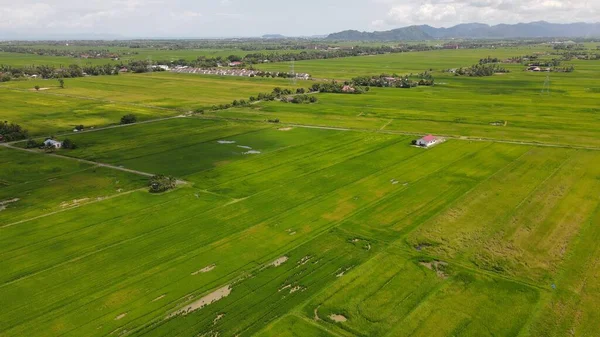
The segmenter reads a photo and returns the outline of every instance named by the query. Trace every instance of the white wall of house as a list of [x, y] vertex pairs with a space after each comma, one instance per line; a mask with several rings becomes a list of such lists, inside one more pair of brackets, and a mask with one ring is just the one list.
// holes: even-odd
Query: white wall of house
[[428, 147], [433, 145], [437, 143], [437, 139], [428, 142], [422, 139], [418, 139], [420, 140], [417, 140], [417, 145], [422, 146]]

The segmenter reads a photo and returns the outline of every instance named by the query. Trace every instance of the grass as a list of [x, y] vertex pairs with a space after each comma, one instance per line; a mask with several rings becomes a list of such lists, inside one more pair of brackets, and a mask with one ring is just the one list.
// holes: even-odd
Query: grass
[[[177, 119], [168, 121], [77, 135], [81, 148], [68, 154], [102, 161], [121, 157], [115, 163], [130, 162], [132, 168], [159, 168], [160, 161], [151, 164], [155, 149], [162, 153], [164, 171], [184, 177], [195, 184], [163, 195], [150, 195], [145, 190], [92, 203], [2, 229], [2, 262], [2, 331], [8, 336], [30, 333], [89, 335], [128, 331], [136, 335], [189, 335], [199, 331], [249, 335], [262, 331], [261, 335], [303, 332], [325, 335], [379, 335], [389, 332], [408, 335], [483, 334], [516, 335], [530, 328], [531, 312], [550, 298], [549, 284], [537, 271], [539, 267], [552, 279], [561, 275], [556, 268], [533, 266], [502, 270], [482, 266], [477, 257], [493, 250], [494, 226], [487, 235], [452, 208], [453, 203], [480, 217], [499, 217], [498, 208], [517, 215], [523, 206], [541, 208], [534, 200], [555, 200], [547, 208], [561, 210], [561, 203], [591, 210], [598, 202], [582, 203], [596, 187], [584, 177], [596, 175], [587, 161], [598, 159], [594, 152], [451, 140], [428, 151], [409, 146], [407, 136], [295, 128], [288, 131], [235, 122]], [[545, 237], [565, 244], [566, 251], [573, 251], [577, 220], [560, 225], [550, 212], [542, 212], [546, 229], [569, 227], [550, 236], [534, 230], [523, 242]], [[232, 293], [202, 310], [164, 320], [172, 311], [229, 284]], [[217, 144], [218, 139], [230, 139], [265, 150], [254, 156], [240, 156], [230, 152], [235, 144]], [[431, 257], [449, 262], [446, 280], [418, 263]], [[563, 195], [543, 187], [554, 179], [579, 188], [565, 186]], [[15, 297], [24, 292], [30, 295], [27, 314], [15, 315], [23, 310]], [[430, 233], [446, 233], [445, 229], [461, 228], [461, 235], [443, 234], [449, 241], [439, 242]], [[527, 218], [518, 216], [506, 222], [516, 227], [532, 226]], [[194, 158], [203, 164], [181, 167], [176, 158]], [[489, 194], [500, 181], [511, 187], [502, 192], [508, 196]], [[348, 320], [338, 324], [327, 318], [332, 314], [344, 315]], [[35, 291], [47, 278], [54, 281], [45, 292]], [[450, 214], [464, 225], [459, 227], [442, 220]], [[269, 264], [282, 255], [288, 259], [278, 268]], [[517, 195], [527, 196], [531, 203], [521, 203]], [[507, 227], [498, 223], [498, 230], [507, 235]], [[176, 135], [185, 142], [180, 144], [169, 139]], [[435, 231], [428, 230], [438, 223], [446, 225]], [[426, 244], [419, 252], [413, 248], [416, 243]], [[557, 257], [556, 265], [565, 263], [566, 257]], [[127, 135], [139, 141], [118, 140]], [[503, 200], [515, 200], [508, 204], [495, 204]], [[213, 265], [209, 272], [196, 272]], [[474, 235], [483, 241], [468, 241]], [[449, 321], [445, 312], [455, 312]], [[470, 306], [456, 306], [469, 300]], [[314, 321], [315, 307], [320, 320]], [[146, 148], [130, 147], [146, 143]]]
[[[2, 119], [20, 124], [35, 135], [47, 135], [51, 133], [70, 131], [77, 125], [82, 124], [87, 127], [118, 124], [121, 116], [130, 113], [137, 115], [140, 121], [178, 115], [199, 108], [209, 108], [213, 105], [230, 103], [234, 100], [245, 99], [263, 92], [271, 92], [274, 87], [287, 87], [291, 84], [286, 80], [266, 79], [256, 79], [229, 77], [209, 77], [194, 75], [163, 73], [131, 74], [116, 76], [90, 77], [65, 80], [65, 88], [61, 89], [56, 80], [33, 80], [9, 82], [0, 86], [0, 115]], [[35, 91], [35, 85], [48, 90]]]
[[[513, 66], [513, 73], [481, 78], [451, 76], [438, 70], [433, 73], [437, 84], [433, 87], [422, 87], [410, 89], [375, 88], [365, 95], [319, 94], [319, 103], [307, 105], [284, 104], [279, 102], [266, 102], [248, 109], [235, 109], [217, 112], [217, 116], [260, 120], [277, 118], [286, 123], [291, 123], [417, 133], [432, 133], [440, 135], [545, 143], [565, 145], [598, 147], [598, 114], [596, 86], [595, 72], [599, 69], [596, 61], [581, 62], [577, 64], [575, 73], [551, 73], [551, 95], [540, 95], [546, 74], [524, 72], [520, 66]], [[386, 64], [386, 55], [371, 57], [380, 59], [381, 64]], [[373, 70], [372, 75], [377, 74], [382, 70]], [[467, 63], [477, 63], [475, 58]], [[502, 125], [494, 125], [498, 121], [502, 121]]]
[[[598, 147], [594, 82], [595, 62], [578, 64], [576, 74], [554, 74], [556, 94], [546, 98], [535, 94], [541, 75], [519, 72], [486, 78], [441, 77], [447, 84], [409, 90], [375, 89], [363, 96], [319, 94], [319, 103], [310, 106], [263, 102], [250, 109], [236, 109], [68, 135], [80, 148], [56, 152], [64, 158], [0, 147], [0, 201], [17, 199], [0, 212], [0, 336], [142, 336], [391, 336], [590, 336], [597, 332], [599, 229], [600, 151], [575, 146]], [[139, 109], [168, 117], [195, 106], [239, 98], [288, 82], [283, 81], [158, 74], [72, 79], [64, 90], [28, 91], [31, 82], [12, 82], [0, 89], [9, 100], [2, 109], [42, 133], [70, 127], [72, 110], [88, 102], [105, 124], [126, 111], [102, 112], [103, 104]], [[489, 51], [471, 50], [407, 54], [320, 61], [324, 70], [342, 74], [331, 62], [352, 62], [370, 72], [382, 68], [390, 59], [409, 70], [435, 59], [440, 68]], [[188, 182], [165, 194], [150, 194], [144, 189], [145, 177], [80, 162], [79, 158], [151, 173], [169, 174]], [[429, 149], [415, 148], [401, 131], [416, 133], [432, 132], [458, 136]], [[18, 98], [58, 108], [52, 119], [43, 118]], [[284, 123], [346, 127], [358, 130], [326, 129], [263, 122], [275, 116]], [[491, 56], [519, 55], [545, 48], [495, 51]], [[186, 314], [172, 315], [182, 308], [213, 301]], [[475, 141], [459, 137], [496, 138], [503, 142]], [[517, 143], [522, 141], [550, 143], [556, 148]], [[504, 128], [488, 125], [499, 119], [509, 121]]]
[[0, 163], [2, 170], [0, 177], [0, 201], [19, 199], [7, 205], [7, 208], [0, 213], [0, 226], [1, 226], [63, 210], [125, 193], [146, 186], [148, 179], [136, 175], [83, 163], [13, 150], [0, 147]]

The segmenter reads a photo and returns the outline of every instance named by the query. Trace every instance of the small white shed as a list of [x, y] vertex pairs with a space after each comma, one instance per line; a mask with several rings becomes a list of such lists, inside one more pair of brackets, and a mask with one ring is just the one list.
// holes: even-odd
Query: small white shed
[[44, 146], [57, 148], [58, 149], [62, 147], [62, 142], [51, 139], [46, 139], [43, 144], [44, 144]]
[[428, 135], [423, 137], [417, 140], [417, 143], [416, 143], [418, 146], [429, 147], [436, 144], [439, 140], [440, 139], [430, 134]]

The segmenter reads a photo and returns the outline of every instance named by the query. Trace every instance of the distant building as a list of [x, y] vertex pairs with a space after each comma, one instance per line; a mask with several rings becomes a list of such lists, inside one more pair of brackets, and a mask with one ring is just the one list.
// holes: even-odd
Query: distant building
[[426, 136], [425, 136], [420, 139], [418, 139], [416, 143], [418, 146], [429, 147], [438, 143], [439, 140], [440, 139], [430, 134]]
[[58, 149], [62, 147], [62, 142], [51, 139], [46, 139], [43, 144], [44, 144], [44, 146], [57, 148]]
[[242, 65], [242, 62], [236, 61], [234, 62], [229, 63], [229, 65], [230, 67], [234, 67]]

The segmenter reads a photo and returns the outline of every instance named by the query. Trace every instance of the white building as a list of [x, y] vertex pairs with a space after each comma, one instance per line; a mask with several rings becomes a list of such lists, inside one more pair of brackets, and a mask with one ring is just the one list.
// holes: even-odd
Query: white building
[[62, 142], [51, 139], [48, 139], [43, 142], [44, 146], [46, 146], [53, 147], [58, 149], [62, 147]]
[[434, 145], [439, 142], [439, 138], [436, 137], [430, 134], [426, 136], [421, 138], [422, 139], [418, 139], [416, 144], [419, 146], [428, 147]]

